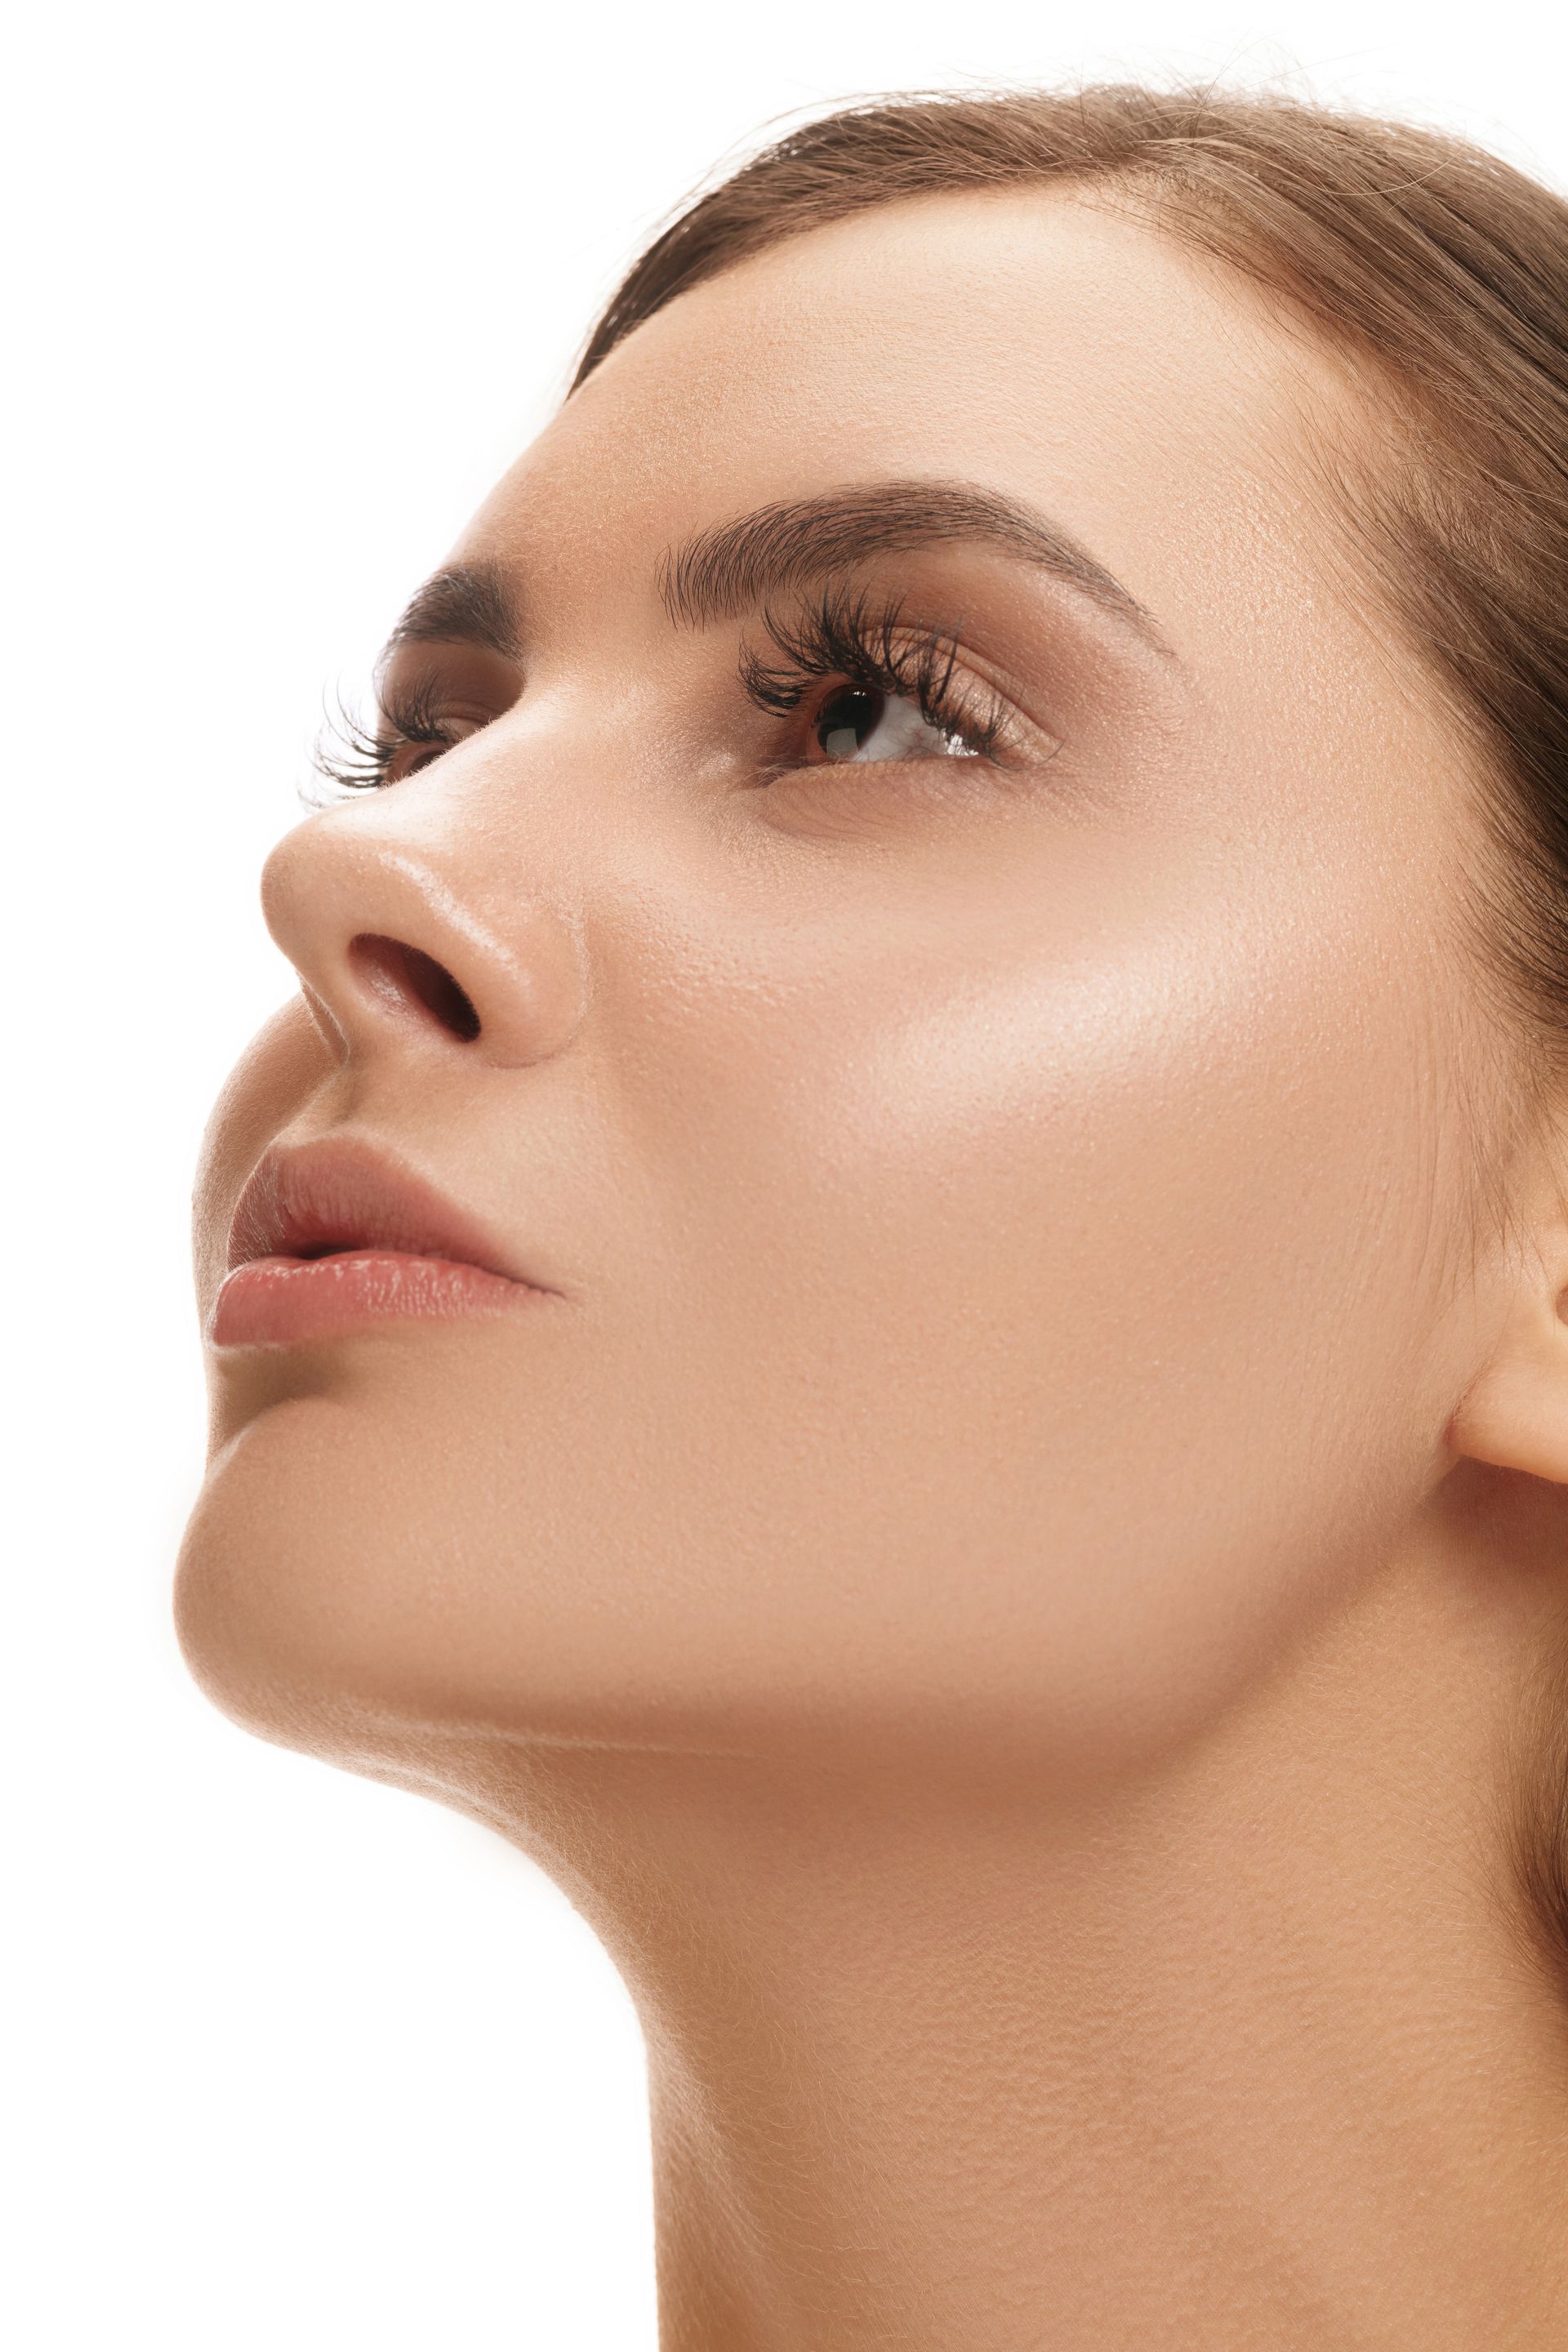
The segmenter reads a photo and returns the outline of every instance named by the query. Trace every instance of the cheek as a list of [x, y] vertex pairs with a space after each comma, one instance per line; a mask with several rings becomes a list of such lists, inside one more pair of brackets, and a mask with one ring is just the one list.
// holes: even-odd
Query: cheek
[[1432, 1479], [1458, 1359], [1445, 1336], [1447, 1245], [1460, 1236], [1468, 1199], [1460, 1136], [1434, 1129], [1436, 973], [1401, 970], [1385, 908], [1342, 906], [1336, 924], [1204, 896], [1198, 874], [1138, 880], [1122, 871], [1113, 923], [1074, 922], [1068, 891], [1056, 899], [1047, 950], [1037, 915], [944, 968], [908, 940], [738, 1024], [732, 1015], [681, 1124], [686, 1171], [711, 1170], [700, 1202], [703, 1255], [682, 1283], [711, 1349], [700, 1370], [671, 1367], [672, 1404], [701, 1435], [713, 1519], [748, 1569], [714, 1601], [757, 1664], [821, 1681], [826, 1627], [847, 1711], [914, 1705], [936, 1685], [1004, 1720], [1123, 1738], [1131, 1706], [1153, 1738], [1184, 1728], [1365, 1568]]

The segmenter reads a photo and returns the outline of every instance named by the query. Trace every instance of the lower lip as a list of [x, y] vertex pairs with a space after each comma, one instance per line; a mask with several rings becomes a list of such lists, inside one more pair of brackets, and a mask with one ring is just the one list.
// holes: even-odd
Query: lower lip
[[462, 1262], [368, 1249], [335, 1254], [310, 1260], [279, 1255], [254, 1260], [230, 1271], [217, 1293], [206, 1336], [214, 1347], [300, 1343], [401, 1318], [453, 1318], [509, 1313], [549, 1294]]

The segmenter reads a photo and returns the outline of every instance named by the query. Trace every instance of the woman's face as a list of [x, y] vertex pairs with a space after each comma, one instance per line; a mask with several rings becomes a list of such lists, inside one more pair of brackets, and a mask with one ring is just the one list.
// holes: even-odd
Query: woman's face
[[1122, 1759], [1191, 1730], [1354, 1587], [1451, 1464], [1445, 1431], [1494, 1311], [1469, 1276], [1477, 1161], [1501, 1113], [1452, 919], [1474, 834], [1460, 767], [1427, 689], [1343, 593], [1303, 439], [1352, 417], [1329, 363], [1287, 342], [1254, 297], [1142, 227], [1059, 194], [924, 199], [803, 236], [674, 301], [617, 349], [499, 485], [393, 645], [388, 781], [308, 819], [274, 853], [265, 905], [303, 989], [251, 1047], [215, 1114], [199, 1187], [199, 1280], [210, 1314], [243, 1186], [276, 1146], [238, 1220], [238, 1255], [389, 1242], [469, 1255], [552, 1294], [439, 1276], [264, 1273], [235, 1286], [213, 1347], [214, 1461], [181, 1564], [180, 1625], [195, 1672], [233, 1713], [304, 1745], [353, 1717], [658, 1745], [988, 1737]]

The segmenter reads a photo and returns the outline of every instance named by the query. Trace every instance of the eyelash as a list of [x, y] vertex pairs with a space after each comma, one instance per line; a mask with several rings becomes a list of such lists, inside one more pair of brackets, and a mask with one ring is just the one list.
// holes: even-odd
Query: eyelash
[[977, 694], [975, 681], [957, 670], [957, 637], [950, 629], [912, 630], [901, 625], [901, 600], [874, 605], [868, 593], [832, 587], [797, 619], [789, 622], [766, 612], [763, 620], [770, 641], [784, 657], [784, 667], [771, 667], [751, 649], [742, 651], [740, 673], [743, 691], [761, 710], [784, 717], [797, 711], [816, 684], [826, 679], [914, 701], [926, 723], [980, 757], [992, 758], [1006, 735], [1007, 706], [996, 693]]
[[435, 681], [426, 679], [411, 689], [380, 688], [377, 693], [378, 729], [371, 730], [341, 701], [329, 718], [313, 751], [311, 765], [329, 783], [347, 793], [381, 789], [391, 781], [391, 769], [400, 751], [411, 745], [436, 746], [438, 755], [462, 738], [440, 717], [434, 697]]
[[[1007, 705], [995, 691], [977, 691], [975, 680], [957, 670], [957, 638], [950, 628], [910, 629], [901, 623], [902, 600], [874, 604], [869, 593], [840, 587], [826, 590], [819, 602], [792, 620], [764, 611], [763, 627], [783, 663], [771, 665], [751, 647], [742, 648], [739, 673], [742, 689], [756, 709], [777, 717], [794, 716], [823, 681], [912, 700], [926, 723], [971, 754], [992, 760], [1008, 734]], [[346, 793], [386, 787], [398, 755], [410, 746], [431, 747], [438, 756], [471, 731], [441, 716], [435, 680], [426, 679], [410, 688], [384, 688], [377, 693], [377, 727], [373, 730], [340, 702], [315, 746], [311, 765], [329, 783]]]

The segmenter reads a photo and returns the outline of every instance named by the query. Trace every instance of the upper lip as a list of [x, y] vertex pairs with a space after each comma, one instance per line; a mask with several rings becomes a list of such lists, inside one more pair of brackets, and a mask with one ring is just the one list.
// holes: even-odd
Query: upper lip
[[466, 1263], [513, 1281], [544, 1288], [509, 1260], [479, 1223], [423, 1180], [363, 1142], [342, 1137], [289, 1148], [274, 1145], [265, 1152], [241, 1191], [229, 1230], [226, 1258], [229, 1269], [273, 1255], [312, 1257], [355, 1249], [379, 1249]]

